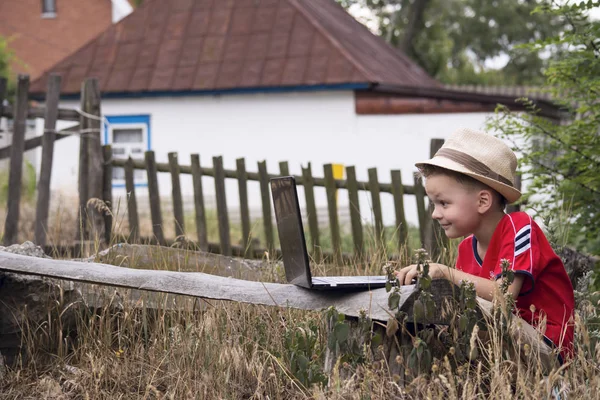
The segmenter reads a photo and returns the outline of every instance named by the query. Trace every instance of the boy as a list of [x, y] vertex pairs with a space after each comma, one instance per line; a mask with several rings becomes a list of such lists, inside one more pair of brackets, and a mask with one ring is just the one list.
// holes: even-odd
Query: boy
[[[536, 328], [546, 318], [544, 340], [549, 346], [559, 348], [563, 357], [572, 352], [574, 295], [571, 283], [560, 258], [555, 254], [539, 226], [524, 212], [505, 214], [505, 205], [517, 201], [522, 194], [513, 185], [517, 162], [516, 156], [509, 147], [499, 139], [485, 133], [467, 129], [460, 129], [452, 134], [431, 160], [415, 164], [425, 178], [425, 190], [434, 207], [432, 218], [440, 223], [448, 238], [466, 237], [459, 245], [456, 268], [452, 269], [444, 265], [431, 263], [429, 273], [432, 279], [444, 278], [456, 284], [463, 280], [473, 281], [478, 296], [491, 301], [501, 277], [501, 259], [507, 259], [515, 273], [514, 280], [508, 290], [516, 301], [517, 314]], [[400, 284], [410, 284], [412, 279], [417, 277], [416, 265], [411, 265], [396, 272]]]

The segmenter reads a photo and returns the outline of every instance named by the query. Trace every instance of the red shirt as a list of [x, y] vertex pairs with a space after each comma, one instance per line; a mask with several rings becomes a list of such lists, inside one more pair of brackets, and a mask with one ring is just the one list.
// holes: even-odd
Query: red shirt
[[[515, 212], [504, 216], [495, 229], [483, 262], [477, 252], [477, 239], [472, 235], [463, 240], [459, 246], [456, 269], [484, 278], [495, 279], [501, 278], [501, 259], [508, 259], [515, 274], [523, 274], [525, 278], [516, 305], [519, 316], [537, 328], [542, 317], [546, 315], [546, 329], [544, 335], [556, 346], [560, 348], [563, 356], [572, 352], [574, 296], [573, 288], [562, 261], [554, 252], [540, 227], [525, 212]], [[532, 305], [536, 308], [531, 312]]]

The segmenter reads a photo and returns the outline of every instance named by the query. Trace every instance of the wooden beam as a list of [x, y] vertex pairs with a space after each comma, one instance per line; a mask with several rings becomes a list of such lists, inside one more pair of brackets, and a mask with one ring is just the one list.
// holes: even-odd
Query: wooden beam
[[[194, 273], [126, 268], [104, 264], [37, 258], [4, 252], [0, 252], [0, 270], [8, 272], [41, 276], [58, 279], [166, 293], [271, 306], [288, 307], [307, 310], [320, 310], [333, 306], [339, 312], [351, 317], [358, 317], [361, 309], [366, 309], [369, 316], [374, 320], [387, 321], [392, 313], [388, 307], [388, 293], [385, 288], [360, 291], [346, 291], [342, 290], [324, 291], [309, 290], [293, 285], [250, 281], [195, 272]], [[410, 308], [416, 294], [415, 285], [408, 285], [401, 288], [401, 304], [406, 304]], [[436, 281], [448, 286], [447, 281]]]
[[[75, 125], [75, 126], [58, 131], [55, 136], [55, 141], [69, 137], [73, 134], [78, 134], [80, 129], [80, 125]], [[25, 151], [33, 149], [42, 145], [43, 139], [43, 135], [40, 135], [25, 141]], [[10, 157], [11, 146], [7, 146], [0, 149], [0, 160], [5, 159]]]

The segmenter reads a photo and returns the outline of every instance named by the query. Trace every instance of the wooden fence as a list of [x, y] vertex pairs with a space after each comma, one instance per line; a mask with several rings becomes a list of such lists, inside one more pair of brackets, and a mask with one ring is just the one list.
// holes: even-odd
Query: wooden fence
[[[101, 241], [108, 244], [114, 241], [112, 213], [103, 212], [89, 199], [101, 199], [110, 208], [112, 204], [112, 167], [124, 167], [130, 232], [126, 239], [131, 242], [147, 241], [165, 245], [173, 242], [164, 236], [158, 181], [158, 173], [171, 174], [175, 235], [179, 237], [186, 234], [180, 178], [181, 174], [192, 175], [197, 245], [201, 250], [250, 257], [262, 257], [265, 251], [275, 252], [275, 233], [269, 184], [269, 178], [290, 174], [287, 162], [280, 162], [278, 174], [268, 173], [266, 161], [258, 162], [257, 172], [247, 171], [244, 158], [236, 159], [236, 170], [225, 170], [222, 157], [212, 157], [212, 166], [201, 166], [199, 154], [193, 154], [188, 165], [181, 165], [176, 153], [168, 153], [168, 163], [157, 163], [154, 151], [147, 151], [143, 160], [113, 158], [110, 145], [101, 147], [101, 104], [97, 81], [89, 78], [82, 85], [80, 110], [58, 109], [61, 79], [53, 74], [49, 80], [45, 107], [31, 107], [28, 101], [29, 78], [23, 74], [19, 79], [14, 107], [1, 107], [6, 91], [6, 80], [0, 80], [0, 115], [14, 119], [13, 144], [0, 150], [0, 159], [10, 157], [10, 170], [7, 215], [3, 239], [6, 245], [17, 241], [23, 152], [42, 145], [42, 157], [37, 192], [35, 244], [46, 246], [51, 176], [54, 142], [72, 134], [80, 134], [79, 175], [79, 223], [74, 243], [76, 249], [82, 242]], [[308, 225], [309, 250], [315, 258], [332, 257], [338, 264], [348, 258], [365, 257], [365, 236], [359, 201], [359, 192], [369, 192], [374, 220], [374, 240], [376, 246], [383, 248], [387, 239], [382, 216], [381, 196], [391, 195], [394, 203], [396, 247], [392, 257], [406, 251], [408, 232], [404, 208], [405, 195], [413, 195], [417, 206], [420, 241], [434, 258], [440, 255], [447, 244], [447, 239], [437, 224], [432, 224], [426, 207], [424, 187], [416, 177], [411, 185], [403, 184], [399, 169], [390, 172], [390, 183], [380, 183], [377, 168], [368, 169], [368, 182], [358, 181], [355, 166], [347, 166], [345, 180], [334, 180], [332, 164], [323, 167], [323, 177], [315, 176], [309, 164], [295, 180], [304, 188]], [[146, 170], [153, 232], [153, 238], [141, 238], [134, 179], [134, 169]], [[260, 249], [252, 244], [248, 199], [248, 181], [257, 181], [260, 185], [265, 243]], [[242, 233], [242, 246], [232, 244], [225, 186], [225, 179], [237, 179]], [[213, 177], [216, 196], [219, 243], [209, 243], [202, 180], [203, 175]], [[352, 254], [343, 254], [336, 193], [337, 189], [346, 189], [348, 194], [353, 250]], [[332, 249], [322, 250], [314, 187], [325, 187]], [[25, 141], [25, 122], [27, 118], [44, 118], [44, 135]], [[56, 120], [78, 121], [79, 125], [60, 132], [56, 131]], [[431, 156], [443, 145], [443, 140], [435, 139], [431, 142]]]
[[[194, 185], [195, 221], [199, 248], [227, 255], [237, 255], [259, 257], [266, 251], [275, 251], [275, 236], [269, 181], [272, 177], [290, 175], [287, 162], [279, 162], [279, 174], [269, 174], [265, 160], [257, 164], [257, 172], [247, 171], [244, 158], [236, 159], [236, 170], [224, 169], [222, 157], [212, 157], [212, 166], [201, 166], [199, 154], [192, 154], [188, 165], [181, 165], [176, 153], [168, 153], [169, 163], [156, 163], [154, 151], [146, 151], [144, 160], [112, 158], [111, 146], [104, 146], [104, 176], [112, 176], [112, 167], [124, 168], [130, 233], [130, 239], [135, 242], [139, 240], [139, 221], [134, 173], [135, 169], [146, 170], [153, 234], [157, 243], [165, 245], [169, 242], [164, 235], [157, 173], [171, 174], [173, 210], [176, 236], [186, 235], [180, 179], [181, 174], [190, 174]], [[419, 180], [415, 179], [412, 185], [403, 185], [400, 170], [391, 171], [391, 183], [380, 183], [376, 167], [368, 169], [368, 182], [357, 181], [355, 166], [346, 167], [346, 180], [333, 179], [333, 168], [330, 163], [323, 166], [323, 177], [315, 177], [310, 165], [302, 169], [302, 175], [295, 177], [297, 184], [303, 186], [307, 212], [309, 248], [313, 256], [318, 259], [332, 255], [337, 262], [356, 257], [361, 258], [365, 256], [365, 238], [359, 202], [359, 191], [369, 192], [374, 220], [375, 243], [381, 247], [387, 240], [384, 227], [381, 203], [382, 192], [393, 196], [395, 218], [396, 254], [406, 250], [408, 232], [404, 208], [404, 195], [413, 195], [417, 204], [420, 226], [420, 240], [427, 245], [434, 255], [440, 254], [439, 245], [444, 245], [445, 236], [436, 229], [427, 229], [430, 223], [425, 204], [425, 195], [423, 187]], [[262, 217], [265, 242], [264, 247], [254, 249], [250, 234], [250, 216], [248, 200], [248, 181], [259, 181], [262, 204]], [[225, 179], [236, 179], [238, 187], [242, 233], [242, 246], [232, 245], [225, 187]], [[211, 176], [214, 180], [219, 231], [219, 243], [208, 243], [206, 216], [202, 183], [202, 176]], [[341, 235], [336, 196], [337, 189], [346, 189], [348, 194], [351, 227], [353, 243], [353, 254], [342, 254]], [[315, 187], [323, 187], [326, 191], [332, 249], [324, 251], [321, 246], [321, 239], [314, 191]], [[432, 140], [432, 153], [444, 142], [439, 140]], [[105, 197], [104, 201], [111, 202], [111, 197]]]

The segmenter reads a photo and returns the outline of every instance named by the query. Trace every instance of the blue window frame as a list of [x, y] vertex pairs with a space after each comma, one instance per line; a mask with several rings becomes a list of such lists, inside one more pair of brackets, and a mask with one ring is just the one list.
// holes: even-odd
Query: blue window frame
[[[119, 115], [117, 116], [105, 116], [104, 133], [104, 144], [111, 144], [114, 158], [123, 158], [144, 159], [144, 152], [151, 149], [151, 134], [150, 115]], [[113, 187], [125, 187], [124, 173], [124, 169], [115, 167], [113, 170]], [[145, 171], [141, 170], [134, 170], [134, 177], [135, 186], [147, 186], [147, 177]]]

